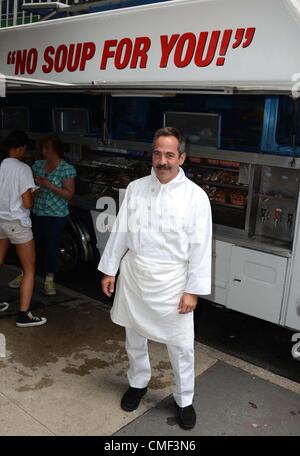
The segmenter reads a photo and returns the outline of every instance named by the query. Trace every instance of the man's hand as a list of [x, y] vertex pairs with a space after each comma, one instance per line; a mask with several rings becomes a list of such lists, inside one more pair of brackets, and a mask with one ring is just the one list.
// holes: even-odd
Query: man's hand
[[101, 285], [102, 289], [103, 292], [106, 296], [111, 297], [114, 291], [115, 285], [115, 276], [104, 275], [104, 276], [101, 281]]
[[197, 295], [192, 294], [188, 293], [183, 293], [182, 297], [181, 297], [178, 309], [181, 314], [192, 312], [196, 307], [197, 305]]

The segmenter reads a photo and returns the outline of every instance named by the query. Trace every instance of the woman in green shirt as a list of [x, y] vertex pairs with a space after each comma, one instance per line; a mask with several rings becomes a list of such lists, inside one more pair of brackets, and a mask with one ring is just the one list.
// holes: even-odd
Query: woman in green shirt
[[55, 286], [53, 281], [54, 275], [58, 270], [59, 266], [59, 258], [60, 244], [69, 212], [68, 201], [72, 199], [75, 189], [75, 184], [74, 179], [76, 175], [76, 171], [74, 167], [66, 162], [63, 158], [64, 146], [59, 137], [54, 135], [43, 138], [42, 145], [42, 151], [44, 160], [39, 160], [35, 162], [32, 168], [36, 183], [40, 186], [40, 190], [35, 198], [33, 210], [33, 226], [35, 241], [39, 259], [43, 261], [42, 266], [46, 274], [44, 290], [47, 295], [52, 295], [56, 294]]
[[[75, 186], [74, 179], [76, 175], [76, 169], [63, 159], [64, 145], [57, 135], [51, 135], [44, 138], [41, 143], [43, 160], [37, 160], [33, 165], [32, 169], [36, 183], [40, 188], [35, 197], [32, 216], [34, 237], [37, 251], [37, 260], [39, 267], [45, 274], [44, 290], [46, 295], [56, 295], [56, 290], [54, 284], [54, 276], [59, 268], [59, 259], [60, 245], [64, 229], [67, 219], [69, 213], [68, 202], [74, 195]], [[8, 285], [12, 287], [17, 287], [21, 277], [18, 277]]]

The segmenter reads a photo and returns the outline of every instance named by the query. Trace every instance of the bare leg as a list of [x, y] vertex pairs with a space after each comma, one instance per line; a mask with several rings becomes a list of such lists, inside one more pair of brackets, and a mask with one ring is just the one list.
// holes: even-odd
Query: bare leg
[[46, 281], [47, 279], [50, 280], [54, 280], [54, 273], [48, 273], [47, 271], [46, 276]]
[[[5, 260], [6, 255], [9, 245], [9, 240], [7, 239], [0, 239], [0, 267], [2, 266]], [[8, 304], [4, 302], [1, 302], [0, 305], [0, 311], [3, 311], [7, 309], [8, 308]]]
[[34, 285], [35, 271], [35, 264], [36, 258], [35, 245], [33, 240], [23, 244], [16, 244], [16, 249], [23, 271], [23, 277], [20, 288], [20, 311], [26, 312], [29, 309], [32, 297]]
[[7, 252], [9, 245], [10, 244], [8, 239], [0, 239], [0, 265], [1, 267], [4, 263]]

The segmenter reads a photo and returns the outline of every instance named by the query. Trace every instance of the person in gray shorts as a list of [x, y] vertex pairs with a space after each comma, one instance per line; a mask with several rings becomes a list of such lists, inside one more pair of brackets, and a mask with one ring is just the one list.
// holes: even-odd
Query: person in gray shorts
[[[15, 130], [8, 135], [3, 144], [3, 150], [0, 157], [0, 267], [4, 262], [9, 244], [15, 244], [17, 254], [19, 258], [23, 272], [23, 277], [20, 289], [20, 306], [16, 323], [17, 327], [40, 326], [47, 322], [46, 318], [35, 316], [29, 311], [33, 292], [35, 272], [35, 264], [36, 254], [31, 225], [30, 212], [33, 202], [33, 198], [32, 194], [36, 187], [30, 167], [21, 161], [24, 157], [26, 153], [28, 141], [28, 137], [24, 132]], [[7, 303], [0, 303], [0, 311], [6, 310], [8, 306]]]

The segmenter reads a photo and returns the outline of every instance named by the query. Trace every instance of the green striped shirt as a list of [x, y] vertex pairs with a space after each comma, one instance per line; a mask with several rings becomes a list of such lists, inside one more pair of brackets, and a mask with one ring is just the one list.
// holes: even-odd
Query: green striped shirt
[[[68, 201], [47, 188], [42, 187], [36, 196], [34, 202], [33, 213], [39, 216], [50, 216], [63, 217], [69, 215]], [[45, 169], [45, 160], [38, 160], [33, 164], [32, 169], [34, 176], [47, 177], [49, 181], [58, 187], [63, 188], [64, 180], [75, 177], [77, 173], [75, 167], [62, 160], [61, 160], [57, 167], [50, 173], [46, 176]]]

